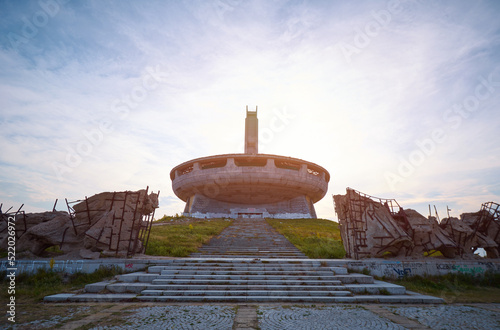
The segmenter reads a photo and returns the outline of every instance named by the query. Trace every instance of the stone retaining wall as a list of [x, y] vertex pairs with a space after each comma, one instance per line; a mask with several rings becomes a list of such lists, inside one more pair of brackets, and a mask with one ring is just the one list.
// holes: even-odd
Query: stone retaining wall
[[[317, 259], [320, 262], [326, 262], [328, 266], [335, 267], [346, 267], [357, 272], [368, 270], [371, 275], [390, 278], [398, 278], [407, 276], [426, 275], [444, 275], [450, 273], [458, 273], [476, 275], [480, 275], [486, 272], [500, 273], [500, 259], [493, 260], [489, 259], [481, 260], [454, 260], [404, 261], [372, 259], [365, 260]], [[172, 263], [174, 259], [153, 260], [143, 259], [100, 259], [96, 260], [53, 260], [52, 269], [72, 274], [76, 272], [91, 273], [98, 269], [101, 265], [106, 266], [116, 266], [121, 268], [125, 272], [131, 272], [141, 270], [153, 265], [164, 265]], [[17, 274], [28, 272], [33, 272], [40, 268], [51, 269], [51, 260], [17, 260]], [[0, 267], [0, 271], [5, 271], [9, 268], [6, 260], [1, 260]]]

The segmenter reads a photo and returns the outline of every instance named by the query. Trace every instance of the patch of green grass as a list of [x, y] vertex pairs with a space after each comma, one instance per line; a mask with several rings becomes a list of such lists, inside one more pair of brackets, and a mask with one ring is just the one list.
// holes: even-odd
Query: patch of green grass
[[190, 224], [155, 226], [152, 227], [146, 252], [147, 255], [182, 257], [187, 257], [192, 253], [197, 251], [199, 247], [206, 243], [214, 236], [219, 234], [233, 222], [222, 219], [210, 219], [210, 221], [202, 221]]
[[155, 220], [155, 223], [159, 223], [170, 222], [171, 220], [175, 220], [186, 219], [188, 218], [182, 215], [176, 214], [174, 215], [176, 216], [169, 216], [165, 215], [161, 218], [157, 220]]
[[[63, 292], [69, 292], [82, 289], [85, 285], [106, 279], [122, 273], [121, 268], [117, 267], [106, 267], [102, 266], [94, 272], [89, 274], [79, 272], [70, 275], [48, 269], [38, 269], [36, 273], [31, 274], [27, 273], [21, 273], [16, 276], [16, 285], [15, 289], [16, 303], [28, 303], [41, 301], [45, 296]], [[0, 280], [4, 288], [8, 286], [9, 280], [6, 276], [6, 271], [0, 274]], [[9, 297], [8, 290], [3, 290], [0, 295], [4, 301], [8, 301]]]
[[345, 252], [341, 238], [338, 223], [332, 221], [321, 219], [267, 219], [265, 220], [300, 250], [310, 258], [319, 259], [339, 259], [345, 257]]
[[500, 274], [487, 272], [483, 275], [479, 276], [475, 276], [464, 274], [448, 274], [440, 276], [414, 276], [395, 280], [385, 279], [387, 281], [400, 285], [405, 286], [408, 290], [430, 295], [441, 297], [448, 303], [500, 303]]

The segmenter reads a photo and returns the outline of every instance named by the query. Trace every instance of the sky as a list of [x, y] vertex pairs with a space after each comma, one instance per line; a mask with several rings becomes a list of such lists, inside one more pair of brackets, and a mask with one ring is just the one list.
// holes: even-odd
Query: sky
[[314, 206], [319, 218], [336, 219], [332, 195], [345, 194], [346, 186], [381, 198], [395, 198], [403, 208], [412, 208], [427, 216], [429, 205], [435, 206], [441, 218], [449, 211], [451, 216], [478, 211], [484, 202], [500, 200], [500, 1], [429, 1], [423, 0], [359, 1], [246, 1], [238, 0], [134, 1], [0, 0], [0, 201], [4, 209], [21, 207], [27, 212], [50, 211], [58, 198], [58, 209], [64, 210], [64, 198], [73, 201], [104, 191], [149, 189], [160, 192], [160, 205], [155, 218], [183, 212], [184, 203], [173, 194], [169, 172], [175, 166], [190, 159], [212, 155], [243, 152], [245, 108], [258, 109], [260, 135], [258, 152], [294, 157], [317, 163], [330, 171], [331, 179], [326, 196]]

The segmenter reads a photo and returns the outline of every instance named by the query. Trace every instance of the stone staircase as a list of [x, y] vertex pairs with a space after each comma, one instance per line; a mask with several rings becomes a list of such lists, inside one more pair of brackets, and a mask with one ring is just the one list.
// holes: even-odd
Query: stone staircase
[[306, 302], [329, 303], [442, 303], [443, 299], [407, 292], [404, 287], [376, 280], [372, 276], [350, 273], [346, 268], [335, 266], [336, 260], [320, 260], [308, 259], [281, 235], [272, 229], [264, 220], [248, 219], [237, 221], [190, 258], [159, 260], [156, 265], [149, 267], [146, 271], [120, 275], [113, 280], [90, 284], [85, 287], [85, 294], [62, 294], [45, 297], [45, 301], [62, 302], [107, 301], [208, 302]]
[[219, 236], [212, 238], [210, 242], [200, 248], [198, 253], [193, 253], [190, 257], [213, 258], [261, 258], [297, 258], [306, 259], [307, 257], [283, 236], [279, 233], [263, 219], [235, 219], [232, 226], [225, 229]]

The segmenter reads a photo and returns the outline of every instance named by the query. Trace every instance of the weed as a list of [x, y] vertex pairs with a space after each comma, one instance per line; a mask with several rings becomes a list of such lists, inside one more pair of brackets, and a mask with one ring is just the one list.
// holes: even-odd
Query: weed
[[[39, 301], [45, 296], [63, 292], [74, 291], [82, 289], [86, 284], [98, 282], [122, 273], [121, 268], [113, 266], [109, 267], [100, 266], [99, 269], [92, 273], [83, 273], [79, 272], [69, 275], [51, 270], [39, 269], [34, 273], [22, 273], [16, 276], [16, 302], [35, 302]], [[8, 299], [7, 290], [4, 290], [0, 295], [3, 299]], [[4, 276], [0, 276], [0, 281], [3, 285], [8, 279]]]
[[391, 295], [389, 291], [386, 289], [380, 289], [379, 292], [380, 295]]
[[464, 303], [468, 302], [485, 303], [500, 303], [500, 274], [487, 272], [481, 276], [475, 276], [464, 274], [448, 274], [440, 276], [414, 276], [395, 280], [387, 279], [386, 280], [395, 284], [405, 286], [408, 290], [441, 297], [448, 302]]
[[366, 275], [370, 275], [371, 273], [371, 271], [367, 268], [363, 268], [363, 271], [362, 269], [361, 274]]

